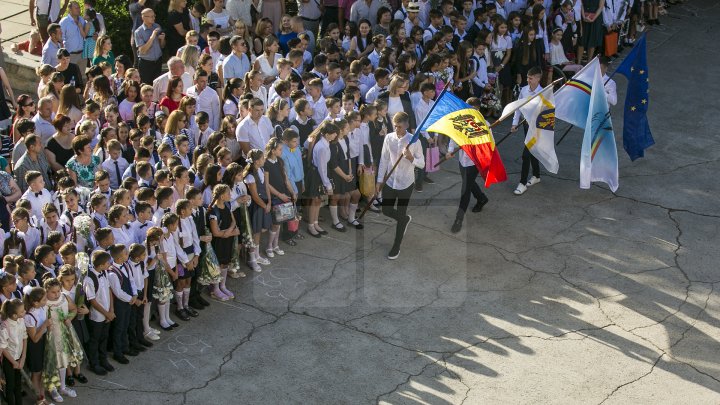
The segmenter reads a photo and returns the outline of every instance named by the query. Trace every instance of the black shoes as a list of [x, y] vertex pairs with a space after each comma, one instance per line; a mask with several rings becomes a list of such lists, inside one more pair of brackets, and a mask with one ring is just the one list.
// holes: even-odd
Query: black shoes
[[400, 250], [399, 246], [393, 246], [388, 254], [388, 259], [390, 260], [394, 260], [398, 258], [399, 256]]
[[205, 307], [210, 306], [210, 303], [203, 298], [201, 294], [198, 293], [197, 297], [196, 298], [196, 302], [200, 304]]
[[[121, 364], [129, 364], [129, 361], [125, 356], [121, 355], [120, 356], [114, 355], [112, 359]], [[106, 366], [105, 368], [107, 368]]]
[[203, 310], [204, 308], [204, 306], [196, 299], [191, 298], [189, 302], [189, 306], [194, 310]]
[[191, 307], [188, 308], [184, 310], [192, 317], [196, 317], [200, 314]]
[[77, 381], [83, 384], [86, 384], [88, 381], [86, 377], [81, 373], [73, 377], [77, 380]]
[[91, 366], [89, 367], [90, 371], [91, 371], [97, 375], [102, 376], [106, 375], [108, 372], [104, 367], [97, 365], [99, 366]]
[[451, 228], [451, 232], [453, 233], [457, 233], [462, 229], [463, 219], [457, 218], [456, 218]]
[[433, 184], [436, 182], [430, 178], [426, 176], [424, 179], [424, 182], [429, 184]]
[[472, 212], [475, 213], [481, 212], [485, 204], [486, 205], [487, 204], [489, 200], [486, 195], [484, 198], [476, 203], [476, 205], [472, 208]]
[[179, 318], [184, 321], [189, 321], [191, 317], [190, 316], [184, 309], [176, 309], [175, 311], [175, 315]]
[[100, 366], [108, 372], [111, 372], [115, 370], [115, 369], [106, 359], [105, 362], [100, 364]]
[[419, 193], [422, 193], [423, 191], [423, 182], [421, 181], [415, 183], [415, 191]]

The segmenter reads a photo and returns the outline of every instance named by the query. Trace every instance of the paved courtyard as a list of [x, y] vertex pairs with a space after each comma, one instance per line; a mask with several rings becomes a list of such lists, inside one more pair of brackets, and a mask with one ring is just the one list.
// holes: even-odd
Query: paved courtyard
[[[229, 404], [363, 404], [370, 403], [417, 404], [573, 403], [720, 404], [720, 248], [720, 140], [717, 135], [720, 54], [716, 39], [720, 7], [714, 0], [697, 0], [674, 8], [648, 36], [651, 85], [650, 121], [657, 144], [641, 160], [631, 163], [621, 146], [625, 78], [617, 78], [621, 103], [613, 111], [620, 158], [620, 187], [615, 195], [604, 186], [578, 189], [578, 163], [582, 132], [574, 129], [557, 149], [561, 165], [559, 175], [543, 175], [543, 181], [519, 198], [511, 194], [518, 181], [521, 135], [515, 135], [500, 147], [511, 180], [488, 190], [490, 201], [481, 214], [469, 214], [461, 233], [450, 234], [461, 183], [455, 163], [447, 163], [422, 194], [414, 194], [411, 224], [398, 261], [385, 259], [395, 229], [383, 216], [368, 214], [364, 232], [332, 233], [325, 239], [306, 238], [258, 275], [229, 282], [238, 297], [234, 302], [214, 303], [198, 317], [164, 336], [151, 350], [105, 377], [90, 376], [90, 383], [78, 389], [79, 398], [66, 403]], [[495, 134], [501, 137], [510, 125], [505, 122]]]

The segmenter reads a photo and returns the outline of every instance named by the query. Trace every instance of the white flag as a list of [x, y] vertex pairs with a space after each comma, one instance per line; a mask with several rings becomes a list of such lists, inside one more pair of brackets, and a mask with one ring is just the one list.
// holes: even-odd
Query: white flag
[[548, 86], [520, 109], [528, 124], [528, 129], [525, 139], [525, 144], [527, 148], [543, 165], [549, 172], [557, 174], [559, 165], [555, 150], [554, 134], [555, 122], [555, 110], [553, 90], [552, 86]]

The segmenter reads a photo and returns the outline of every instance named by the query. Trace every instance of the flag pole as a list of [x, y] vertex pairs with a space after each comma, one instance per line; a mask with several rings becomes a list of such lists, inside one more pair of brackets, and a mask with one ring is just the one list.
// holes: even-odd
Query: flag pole
[[557, 142], [555, 145], [558, 146], [561, 141], [562, 143], [562, 141], [574, 126], [571, 124], [564, 133], [561, 137]]
[[[447, 90], [451, 84], [449, 80], [445, 85], [442, 91], [433, 104], [431, 108], [426, 115], [423, 120], [417, 127], [412, 137], [419, 136], [420, 130], [426, 122], [429, 117], [436, 106], [438, 102], [441, 98], [447, 91]], [[383, 180], [380, 184], [382, 185], [386, 183], [389, 178], [395, 170], [401, 161], [404, 157], [404, 152], [409, 148], [410, 142], [404, 149], [389, 171], [384, 175]], [[356, 219], [361, 220], [366, 213], [370, 208], [372, 204], [377, 197], [377, 191], [367, 203], [360, 214]]]

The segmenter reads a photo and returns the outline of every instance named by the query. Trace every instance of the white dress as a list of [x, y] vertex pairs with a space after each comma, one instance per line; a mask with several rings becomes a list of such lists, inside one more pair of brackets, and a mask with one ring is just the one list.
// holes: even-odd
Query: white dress
[[277, 52], [274, 56], [273, 60], [273, 64], [271, 65], [265, 53], [259, 56], [256, 60], [259, 64], [260, 70], [264, 77], [274, 77], [278, 75], [278, 71], [276, 67], [278, 60], [283, 56]]

